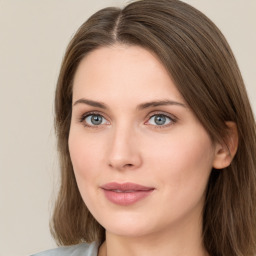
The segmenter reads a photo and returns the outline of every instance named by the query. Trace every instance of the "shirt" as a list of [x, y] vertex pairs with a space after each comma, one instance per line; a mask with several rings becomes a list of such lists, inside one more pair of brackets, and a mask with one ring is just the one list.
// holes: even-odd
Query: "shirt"
[[97, 256], [98, 254], [98, 245], [96, 242], [90, 243], [92, 244], [82, 243], [77, 245], [69, 246], [65, 246], [54, 249], [49, 250], [45, 251], [36, 254], [30, 255], [33, 256]]

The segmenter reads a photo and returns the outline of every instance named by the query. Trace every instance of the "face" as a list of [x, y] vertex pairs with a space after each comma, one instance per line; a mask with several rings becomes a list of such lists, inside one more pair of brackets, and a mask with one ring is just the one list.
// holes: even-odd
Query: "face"
[[110, 47], [104, 47], [96, 50], [87, 55], [81, 62], [77, 70], [74, 81], [72, 118], [69, 139], [69, 146], [72, 164], [79, 189], [85, 203], [92, 214], [97, 220], [109, 233], [128, 236], [139, 236], [166, 230], [173, 230], [181, 225], [192, 225], [200, 223], [206, 187], [215, 156], [215, 147], [209, 136], [190, 109], [178, 91], [170, 76], [157, 58], [147, 50], [137, 46], [114, 45]]

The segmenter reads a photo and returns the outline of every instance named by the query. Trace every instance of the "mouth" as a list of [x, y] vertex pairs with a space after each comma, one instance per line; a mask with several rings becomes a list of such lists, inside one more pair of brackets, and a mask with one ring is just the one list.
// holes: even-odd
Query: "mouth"
[[135, 203], [145, 198], [151, 194], [155, 189], [154, 187], [149, 187], [133, 183], [124, 183], [120, 184], [120, 183], [113, 182], [111, 183], [107, 183], [100, 187], [103, 191], [107, 199], [111, 202], [118, 205], [127, 206]]

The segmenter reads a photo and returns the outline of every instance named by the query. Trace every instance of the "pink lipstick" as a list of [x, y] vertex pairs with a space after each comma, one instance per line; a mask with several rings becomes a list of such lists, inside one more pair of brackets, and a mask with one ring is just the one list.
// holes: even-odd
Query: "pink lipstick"
[[151, 187], [148, 187], [137, 184], [131, 183], [125, 183], [119, 184], [121, 183], [111, 182], [113, 183], [108, 183], [100, 187], [102, 188], [106, 197], [112, 203], [125, 206], [133, 204], [143, 199], [148, 196], [153, 192], [155, 188]]

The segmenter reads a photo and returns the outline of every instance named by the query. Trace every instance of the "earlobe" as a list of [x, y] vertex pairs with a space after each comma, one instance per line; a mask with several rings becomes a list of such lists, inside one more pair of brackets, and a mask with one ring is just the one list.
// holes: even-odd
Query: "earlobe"
[[237, 127], [236, 123], [229, 121], [226, 124], [228, 128], [228, 132], [226, 137], [225, 138], [224, 137], [222, 142], [217, 142], [216, 145], [215, 157], [213, 163], [213, 168], [218, 169], [222, 169], [230, 165], [237, 151], [238, 145], [238, 134]]

